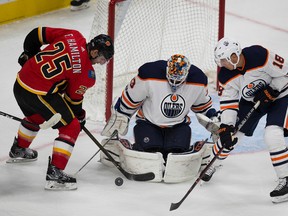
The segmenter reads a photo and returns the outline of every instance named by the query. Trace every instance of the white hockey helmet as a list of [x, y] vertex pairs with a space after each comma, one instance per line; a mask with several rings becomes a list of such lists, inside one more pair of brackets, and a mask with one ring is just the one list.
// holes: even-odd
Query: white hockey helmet
[[184, 55], [176, 54], [170, 57], [167, 62], [167, 67], [166, 76], [169, 83], [171, 87], [173, 92], [175, 92], [179, 86], [180, 86], [185, 82], [189, 72], [190, 67], [190, 63], [188, 59]]
[[[234, 69], [236, 69], [236, 65], [238, 64], [240, 59], [240, 55], [242, 51], [240, 44], [235, 40], [230, 38], [225, 38], [225, 37], [220, 40], [214, 50], [214, 59], [216, 64], [220, 67], [222, 67], [221, 63], [221, 59], [225, 59], [230, 63], [233, 65]], [[237, 55], [238, 59], [236, 63], [233, 63], [231, 60], [231, 55], [235, 53]]]

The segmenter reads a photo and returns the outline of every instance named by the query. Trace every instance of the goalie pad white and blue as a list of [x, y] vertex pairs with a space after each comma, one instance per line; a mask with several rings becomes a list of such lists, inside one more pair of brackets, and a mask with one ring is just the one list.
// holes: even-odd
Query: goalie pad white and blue
[[[127, 140], [120, 140], [111, 140], [104, 146], [111, 154], [116, 161], [120, 163], [122, 168], [129, 172], [136, 174], [151, 172], [155, 173], [155, 178], [150, 182], [156, 182], [175, 183], [182, 182], [197, 178], [199, 173], [206, 165], [208, 161], [211, 151], [213, 144], [204, 144], [203, 145], [204, 141], [200, 141], [202, 145], [198, 142], [196, 147], [191, 150], [191, 151], [183, 153], [172, 153], [168, 154], [166, 165], [161, 153], [159, 152], [154, 153], [146, 152], [142, 152], [129, 149], [129, 145], [127, 146]], [[101, 151], [100, 156], [100, 162], [108, 166], [113, 167], [113, 165]], [[105, 143], [108, 140], [104, 139], [101, 143]]]

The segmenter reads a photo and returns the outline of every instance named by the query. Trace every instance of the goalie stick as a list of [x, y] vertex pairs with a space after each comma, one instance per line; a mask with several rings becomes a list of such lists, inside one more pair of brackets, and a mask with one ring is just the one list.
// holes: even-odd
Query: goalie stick
[[[102, 149], [98, 149], [96, 153], [81, 167], [74, 175], [75, 176], [90, 162], [101, 150]], [[117, 136], [118, 139], [118, 132], [116, 129], [109, 138], [102, 146], [105, 147], [106, 144], [115, 136]]]
[[[222, 152], [224, 148], [225, 147], [221, 147], [217, 154], [216, 154], [210, 162], [200, 174], [198, 178], [197, 178], [193, 184], [180, 201], [176, 203], [171, 203], [170, 207], [170, 211], [172, 211], [178, 208], [184, 201], [195, 187], [200, 181], [201, 179], [209, 168], [210, 168], [215, 161]], [[234, 134], [234, 135], [240, 130], [250, 117], [255, 110], [257, 109], [260, 104], [260, 101], [257, 101], [257, 103], [251, 109], [247, 114], [243, 120], [242, 120], [238, 126], [237, 130]]]
[[59, 122], [61, 118], [61, 114], [59, 113], [54, 114], [49, 120], [39, 125], [34, 123], [32, 123], [23, 119], [17, 117], [7, 113], [0, 111], [0, 115], [1, 115], [10, 119], [11, 119], [28, 124], [35, 127], [39, 127], [41, 129], [47, 129], [54, 126], [55, 125]]
[[147, 181], [152, 180], [155, 178], [155, 174], [152, 172], [144, 173], [140, 174], [136, 174], [130, 173], [124, 170], [118, 162], [114, 160], [114, 159], [110, 154], [97, 140], [85, 126], [83, 128], [84, 131], [90, 138], [98, 147], [108, 158], [115, 166], [126, 178], [130, 180], [141, 181]]

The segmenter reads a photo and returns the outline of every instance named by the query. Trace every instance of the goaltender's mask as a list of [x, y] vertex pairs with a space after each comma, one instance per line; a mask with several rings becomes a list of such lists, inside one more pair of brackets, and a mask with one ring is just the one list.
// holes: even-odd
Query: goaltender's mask
[[174, 92], [185, 82], [189, 72], [190, 66], [191, 66], [189, 61], [184, 55], [176, 54], [170, 57], [167, 62], [167, 67], [166, 76], [169, 83], [173, 92]]

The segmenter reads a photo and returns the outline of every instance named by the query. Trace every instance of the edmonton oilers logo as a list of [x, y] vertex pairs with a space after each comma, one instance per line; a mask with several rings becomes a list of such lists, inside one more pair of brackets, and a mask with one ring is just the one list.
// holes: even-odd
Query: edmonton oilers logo
[[256, 80], [250, 83], [245, 86], [244, 87], [242, 90], [242, 94], [244, 98], [250, 98], [255, 96], [255, 93], [261, 89], [262, 89], [267, 85], [265, 81], [261, 79], [257, 79], [259, 80]]
[[183, 113], [185, 106], [185, 102], [182, 96], [175, 94], [168, 94], [163, 100], [161, 104], [161, 110], [163, 115], [168, 118], [174, 118], [179, 116]]

